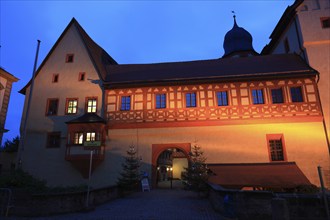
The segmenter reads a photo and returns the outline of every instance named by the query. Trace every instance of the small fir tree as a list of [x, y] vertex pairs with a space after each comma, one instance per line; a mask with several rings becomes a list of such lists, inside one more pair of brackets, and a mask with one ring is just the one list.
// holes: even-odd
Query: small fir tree
[[127, 156], [125, 157], [125, 161], [122, 165], [123, 170], [122, 171], [119, 178], [117, 183], [119, 187], [122, 191], [131, 191], [136, 190], [140, 180], [139, 170], [140, 164], [140, 162], [136, 154], [137, 153], [134, 147], [135, 146], [130, 146], [127, 152]]
[[1, 150], [1, 151], [10, 153], [17, 152], [18, 150], [20, 140], [19, 136], [16, 136], [16, 137], [12, 139], [12, 141], [8, 140], [7, 139], [0, 150]]
[[206, 162], [205, 164], [206, 159], [203, 155], [203, 150], [202, 152], [201, 147], [196, 144], [195, 144], [189, 154], [189, 167], [185, 168], [185, 172], [183, 176], [183, 178], [186, 188], [198, 192], [207, 191], [208, 187], [207, 186], [208, 177], [209, 177]]

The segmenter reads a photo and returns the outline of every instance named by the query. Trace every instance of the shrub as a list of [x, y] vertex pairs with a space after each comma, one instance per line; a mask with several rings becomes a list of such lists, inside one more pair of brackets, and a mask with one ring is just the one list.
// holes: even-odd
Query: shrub
[[33, 194], [38, 193], [61, 193], [80, 192], [84, 191], [87, 189], [87, 185], [69, 186], [65, 186], [49, 187], [46, 185], [46, 181], [42, 180], [40, 180], [25, 172], [21, 170], [16, 170], [6, 174], [2, 174], [0, 177], [0, 188], [22, 189]]
[[47, 189], [46, 185], [46, 181], [40, 180], [35, 178], [29, 174], [21, 170], [16, 170], [6, 174], [2, 174], [0, 177], [0, 187], [3, 188], [18, 188], [26, 190], [30, 192], [37, 192], [44, 191]]
[[13, 141], [7, 140], [6, 140], [2, 147], [1, 151], [9, 153], [17, 152], [18, 150], [20, 138], [18, 137], [20, 136], [16, 136], [16, 137], [11, 140]]

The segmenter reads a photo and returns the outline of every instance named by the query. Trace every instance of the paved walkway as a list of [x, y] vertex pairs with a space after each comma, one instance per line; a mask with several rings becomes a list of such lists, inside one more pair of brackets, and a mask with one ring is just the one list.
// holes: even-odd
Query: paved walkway
[[[76, 213], [47, 217], [32, 218], [38, 220], [100, 220], [107, 219], [148, 220], [179, 219], [177, 220], [192, 219], [211, 219], [224, 220], [225, 218], [213, 210], [210, 203], [207, 198], [200, 198], [196, 193], [175, 188], [177, 189], [155, 189], [148, 192], [138, 192], [130, 195], [124, 198], [117, 199], [97, 207], [93, 211], [84, 213]], [[26, 218], [18, 218], [21, 219], [28, 219]]]

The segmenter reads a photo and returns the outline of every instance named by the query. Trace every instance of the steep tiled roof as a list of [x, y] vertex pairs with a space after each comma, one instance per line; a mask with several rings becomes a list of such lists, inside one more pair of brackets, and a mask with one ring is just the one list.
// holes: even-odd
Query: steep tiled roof
[[75, 24], [82, 39], [93, 62], [95, 67], [100, 75], [101, 80], [105, 80], [107, 74], [106, 69], [106, 65], [113, 65], [118, 63], [102, 48], [90, 38], [90, 37], [75, 19], [73, 18], [72, 20], [74, 24]]
[[108, 75], [106, 79], [106, 85], [110, 87], [122, 86], [130, 84], [138, 84], [159, 83], [184, 81], [205, 80], [230, 79], [240, 79], [248, 77], [284, 76], [305, 75], [315, 75], [317, 72], [306, 64], [297, 54], [280, 54], [278, 55], [255, 56], [238, 58], [226, 58], [210, 60], [206, 60], [186, 62], [159, 63], [153, 64], [138, 64], [116, 65], [108, 66]]
[[261, 54], [269, 54], [272, 50], [281, 36], [283, 32], [291, 22], [295, 15], [296, 15], [296, 11], [297, 7], [305, 0], [295, 0], [295, 2], [290, 6], [288, 6], [274, 29], [269, 38], [271, 39], [270, 43], [265, 46], [262, 51]]
[[0, 76], [1, 76], [13, 82], [18, 82], [16, 81], [20, 80], [13, 75], [1, 67], [0, 68]]
[[294, 188], [300, 185], [310, 185], [310, 182], [296, 164], [295, 162], [281, 162], [279, 163], [267, 163], [233, 164], [208, 164], [208, 167], [215, 175], [209, 177], [209, 182], [222, 186], [226, 188], [234, 188], [239, 189], [243, 187], [259, 187], [282, 188]]
[[[82, 41], [83, 41], [90, 58], [94, 65], [94, 66], [98, 73], [100, 78], [105, 81], [106, 75], [106, 66], [109, 65], [116, 65], [117, 63], [108, 53], [92, 40], [82, 27], [80, 25], [75, 18], [72, 18], [72, 19], [61, 35], [43, 61], [39, 67], [36, 72], [36, 78], [42, 68], [45, 64], [50, 56], [66, 33], [70, 28], [71, 26], [75, 26], [77, 28], [78, 32], [81, 37]], [[31, 83], [31, 79], [26, 86], [18, 92], [25, 94], [27, 86], [28, 87]]]

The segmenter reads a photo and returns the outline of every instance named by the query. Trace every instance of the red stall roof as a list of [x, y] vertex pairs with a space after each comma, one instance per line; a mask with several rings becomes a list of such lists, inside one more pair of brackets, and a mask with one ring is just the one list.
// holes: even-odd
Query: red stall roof
[[244, 187], [252, 187], [287, 188], [294, 188], [300, 185], [311, 185], [310, 181], [306, 177], [296, 164], [295, 162], [279, 162], [277, 163], [252, 163], [230, 164], [208, 164], [208, 168], [212, 171], [213, 175], [209, 178], [209, 182], [219, 185], [226, 188], [231, 188], [240, 189]]

